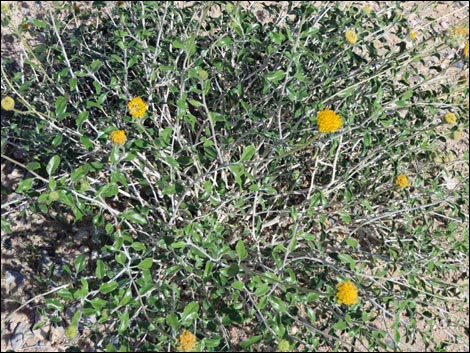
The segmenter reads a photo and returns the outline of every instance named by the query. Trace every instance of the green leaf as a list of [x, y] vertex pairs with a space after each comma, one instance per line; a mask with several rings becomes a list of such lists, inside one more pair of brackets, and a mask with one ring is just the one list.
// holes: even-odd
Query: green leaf
[[189, 101], [188, 99], [189, 103], [195, 107], [199, 107], [202, 106], [202, 103], [198, 101], [193, 99], [189, 99]]
[[344, 321], [340, 321], [336, 323], [333, 326], [334, 329], [337, 330], [343, 330], [347, 328], [348, 326], [346, 322]]
[[255, 295], [258, 296], [262, 296], [266, 294], [269, 290], [270, 289], [268, 285], [264, 284], [260, 284], [255, 291]]
[[89, 113], [88, 111], [84, 111], [80, 113], [79, 114], [76, 120], [76, 123], [78, 127], [81, 127], [82, 123], [89, 117]]
[[231, 287], [240, 291], [242, 291], [244, 288], [244, 283], [240, 281], [234, 281], [231, 286]]
[[223, 37], [216, 42], [215, 45], [222, 47], [231, 46], [233, 42], [233, 41], [230, 37], [226, 36], [224, 37]]
[[167, 156], [166, 159], [167, 162], [173, 167], [178, 169], [179, 168], [179, 164], [177, 160], [170, 156]]
[[262, 337], [261, 335], [256, 335], [258, 336], [253, 336], [248, 339], [248, 340], [240, 342], [239, 344], [242, 348], [246, 348], [250, 346], [255, 343], [259, 342], [260, 341]]
[[346, 244], [354, 248], [357, 248], [359, 244], [358, 243], [356, 239], [352, 238], [348, 238], [344, 241], [346, 241]]
[[246, 146], [242, 154], [240, 161], [247, 161], [251, 159], [254, 155], [256, 151], [256, 148], [252, 145]]
[[16, 193], [21, 193], [30, 190], [32, 186], [34, 178], [29, 178], [21, 181], [16, 189]]
[[81, 254], [74, 260], [75, 272], [77, 274], [81, 272], [84, 269], [86, 261], [86, 256], [85, 254]]
[[46, 302], [46, 306], [48, 309], [55, 310], [61, 312], [64, 310], [64, 306], [61, 304], [59, 300], [51, 298], [52, 299], [46, 299], [45, 304]]
[[71, 321], [72, 325], [77, 325], [79, 321], [81, 314], [80, 310], [77, 310], [74, 314]]
[[356, 265], [356, 262], [350, 255], [346, 254], [339, 254], [338, 257], [342, 263], [348, 263], [350, 267], [350, 269], [354, 269]]
[[37, 27], [40, 28], [44, 28], [49, 26], [49, 23], [46, 21], [35, 19], [34, 18], [31, 22]]
[[98, 195], [100, 195], [106, 198], [107, 197], [111, 197], [117, 195], [119, 191], [119, 189], [116, 183], [110, 183], [106, 185], [105, 185], [98, 191]]
[[121, 217], [128, 220], [138, 224], [147, 224], [147, 222], [145, 218], [143, 216], [131, 209], [130, 209], [121, 213]]
[[239, 260], [239, 261], [243, 261], [246, 257], [247, 255], [247, 251], [244, 244], [242, 240], [239, 240], [236, 245], [236, 250]]
[[63, 264], [62, 268], [64, 272], [68, 274], [70, 276], [72, 276], [72, 272], [70, 268], [67, 264]]
[[406, 107], [407, 105], [407, 103], [405, 101], [401, 100], [397, 100], [396, 103], [397, 106], [400, 107]]
[[274, 296], [270, 296], [268, 299], [272, 306], [274, 310], [281, 313], [286, 312], [287, 312], [288, 308], [286, 303], [279, 298]]
[[118, 145], [114, 144], [111, 149], [110, 158], [111, 163], [115, 164], [116, 163], [119, 161], [120, 155], [120, 149]]
[[149, 269], [151, 268], [153, 263], [153, 259], [152, 258], [148, 258], [143, 260], [137, 265], [138, 268], [143, 269]]
[[91, 64], [91, 66], [90, 67], [93, 72], [96, 72], [103, 64], [104, 63], [100, 60], [94, 60]]
[[163, 186], [162, 193], [165, 195], [172, 195], [177, 193], [176, 189], [176, 185], [174, 184], [169, 184], [164, 187]]
[[56, 180], [52, 177], [50, 177], [49, 183], [49, 187], [52, 191], [53, 190], [56, 188], [57, 184]]
[[350, 87], [350, 88], [343, 91], [338, 94], [339, 97], [347, 97], [352, 95], [356, 89], [355, 87]]
[[59, 146], [62, 141], [63, 137], [63, 135], [62, 134], [58, 134], [53, 140], [51, 144], [52, 144], [53, 147], [55, 147]]
[[124, 266], [125, 266], [126, 262], [126, 257], [125, 253], [121, 252], [115, 254], [115, 258], [118, 263]]
[[173, 243], [172, 242], [171, 247], [175, 249], [181, 248], [184, 248], [186, 246], [186, 242], [182, 241], [178, 241], [178, 242]]
[[87, 150], [88, 151], [92, 151], [93, 149], [93, 143], [89, 138], [85, 136], [81, 136], [80, 139], [80, 141]]
[[132, 249], [133, 248], [137, 251], [144, 251], [146, 250], [146, 246], [143, 243], [139, 242], [133, 242], [131, 245]]
[[405, 101], [412, 97], [413, 93], [413, 90], [408, 90], [403, 94], [402, 99], [404, 101]]
[[169, 313], [166, 318], [166, 322], [169, 326], [175, 330], [177, 330], [178, 329], [180, 325], [179, 326], [178, 316], [174, 313]]
[[57, 296], [58, 295], [64, 299], [67, 300], [73, 300], [74, 298], [74, 297], [70, 289], [68, 288], [63, 288], [57, 292]]
[[184, 323], [189, 323], [195, 319], [196, 319], [198, 315], [199, 305], [197, 302], [193, 301], [186, 305], [185, 309], [183, 311], [181, 321], [184, 325]]
[[39, 164], [41, 163], [35, 162], [31, 162], [27, 164], [26, 167], [29, 170], [34, 170], [39, 169], [41, 165]]
[[76, 170], [71, 173], [71, 181], [74, 182], [75, 182], [82, 179], [83, 176], [87, 173], [89, 169], [88, 165], [85, 165], [78, 167]]
[[101, 260], [97, 260], [95, 273], [98, 279], [102, 279], [104, 277], [105, 273], [105, 265], [103, 261]]
[[69, 85], [70, 91], [72, 91], [76, 89], [78, 81], [76, 78], [70, 78], [69, 81]]
[[139, 290], [139, 295], [143, 296], [146, 293], [151, 290], [156, 288], [156, 286], [152, 283], [145, 283]]
[[56, 101], [55, 104], [55, 111], [56, 117], [60, 120], [61, 120], [66, 117], [67, 101], [67, 100], [65, 97], [61, 96], [59, 96]]
[[118, 305], [120, 308], [120, 306], [124, 306], [128, 304], [133, 297], [132, 290], [129, 288], [128, 288], [123, 295]]
[[128, 328], [129, 324], [129, 314], [127, 310], [127, 308], [122, 314], [118, 314], [119, 319], [119, 323], [118, 332], [122, 334], [123, 334], [126, 329]]
[[128, 183], [125, 175], [122, 171], [116, 170], [112, 172], [110, 178], [111, 182], [119, 182], [119, 183], [127, 188], [128, 188]]
[[96, 81], [95, 82], [94, 80], [93, 85], [95, 88], [96, 93], [98, 96], [101, 92], [102, 88], [100, 83]]
[[53, 175], [53, 174], [57, 169], [60, 163], [60, 158], [57, 154], [50, 159], [50, 160], [47, 165], [46, 170], [49, 176]]
[[352, 220], [351, 216], [349, 214], [342, 212], [338, 213], [340, 214], [341, 218], [345, 223], [350, 224]]
[[210, 339], [206, 338], [205, 337], [204, 342], [205, 347], [211, 348], [215, 348], [219, 346], [220, 342], [220, 338], [212, 338]]
[[99, 290], [102, 294], [106, 294], [111, 292], [115, 290], [118, 286], [118, 283], [115, 281], [109, 281], [111, 282], [101, 284]]
[[278, 70], [278, 71], [271, 73], [270, 73], [266, 75], [266, 79], [271, 82], [276, 83], [284, 78], [285, 74], [285, 72], [281, 70]]

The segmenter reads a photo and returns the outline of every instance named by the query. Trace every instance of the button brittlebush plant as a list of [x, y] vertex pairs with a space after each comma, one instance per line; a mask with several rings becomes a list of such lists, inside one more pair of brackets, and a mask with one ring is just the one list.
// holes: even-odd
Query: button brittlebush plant
[[[2, 158], [27, 173], [15, 189], [29, 211], [47, 214], [54, 209], [68, 210], [77, 228], [92, 221], [98, 244], [96, 258], [79, 255], [43, 293], [43, 320], [73, 328], [73, 337], [89, 332], [97, 350], [186, 351], [272, 350], [281, 345], [283, 350], [408, 350], [418, 337], [431, 349], [442, 349], [445, 343], [436, 341], [431, 332], [444, 318], [455, 341], [465, 345], [464, 325], [445, 309], [447, 304], [464, 305], [460, 283], [450, 283], [448, 277], [468, 262], [468, 160], [437, 164], [433, 161], [443, 139], [442, 130], [468, 131], [468, 85], [449, 80], [454, 63], [469, 69], [459, 48], [446, 67], [429, 68], [430, 59], [449, 49], [448, 32], [436, 32], [431, 22], [411, 31], [400, 3], [379, 10], [339, 2], [291, 3], [283, 10], [275, 6], [258, 13], [245, 9], [243, 2], [198, 2], [180, 7], [174, 2], [95, 2], [90, 6], [57, 2], [43, 19], [24, 19], [28, 26], [13, 27], [8, 11], [2, 11], [2, 24], [24, 48], [26, 57], [20, 71], [14, 58], [2, 58], [2, 123]], [[77, 312], [74, 324], [61, 321], [60, 313], [73, 306]], [[457, 117], [451, 126], [441, 120], [451, 110]], [[459, 45], [468, 52], [468, 31]], [[454, 188], [445, 187], [448, 177], [458, 180]], [[8, 231], [9, 217], [2, 215], [2, 227]], [[21, 146], [23, 158], [13, 152]], [[416, 330], [421, 320], [427, 328]]]

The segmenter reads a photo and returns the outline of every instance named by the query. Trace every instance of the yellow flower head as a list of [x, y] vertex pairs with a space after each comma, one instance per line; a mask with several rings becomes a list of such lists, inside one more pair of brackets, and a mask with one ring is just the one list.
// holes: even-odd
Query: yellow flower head
[[454, 28], [454, 34], [458, 36], [467, 36], [469, 33], [469, 29], [467, 29], [459, 26]]
[[146, 103], [139, 97], [135, 97], [129, 102], [128, 103], [128, 107], [130, 115], [135, 118], [140, 118], [144, 116], [147, 109], [148, 108]]
[[13, 109], [15, 104], [15, 103], [14, 99], [9, 96], [7, 96], [1, 100], [1, 107], [5, 110], [9, 111]]
[[6, 110], [12, 110], [15, 106], [15, 100], [9, 96], [6, 96], [6, 97], [2, 99], [2, 108]]
[[397, 176], [396, 180], [396, 184], [402, 189], [408, 187], [409, 185], [408, 179], [406, 175], [402, 174], [401, 174]]
[[78, 334], [78, 329], [76, 325], [71, 325], [66, 328], [65, 333], [66, 337], [70, 339], [75, 338]]
[[181, 352], [191, 352], [194, 348], [197, 342], [197, 339], [195, 335], [194, 335], [190, 332], [186, 330], [184, 330], [177, 340], [178, 344], [177, 346], [177, 350]]
[[288, 341], [284, 339], [278, 343], [277, 350], [279, 352], [288, 352], [290, 350], [290, 346], [289, 341]]
[[338, 303], [341, 304], [352, 305], [357, 303], [358, 301], [358, 291], [357, 287], [350, 281], [348, 280], [337, 284], [337, 292], [336, 297], [337, 295]]
[[346, 41], [350, 43], [350, 44], [354, 44], [356, 43], [358, 39], [357, 35], [354, 31], [350, 30], [347, 30], [345, 33], [345, 37]]
[[455, 124], [457, 119], [455, 114], [450, 112], [449, 112], [447, 113], [446, 113], [444, 117], [445, 121], [449, 124]]
[[412, 40], [416, 40], [417, 36], [417, 33], [414, 31], [410, 31], [409, 34], [410, 39]]
[[468, 60], [469, 56], [469, 42], [467, 39], [467, 41], [464, 48], [464, 54], [465, 58], [467, 58]]
[[368, 16], [370, 16], [371, 12], [372, 12], [372, 8], [368, 7], [370, 6], [366, 6], [362, 8], [362, 11]]
[[126, 141], [126, 135], [124, 131], [122, 130], [116, 130], [110, 133], [110, 140], [114, 143], [119, 145], [123, 145]]
[[342, 118], [332, 110], [326, 109], [327, 110], [323, 110], [318, 113], [318, 121], [319, 131], [322, 132], [326, 133], [330, 132], [334, 132], [341, 128], [342, 126]]

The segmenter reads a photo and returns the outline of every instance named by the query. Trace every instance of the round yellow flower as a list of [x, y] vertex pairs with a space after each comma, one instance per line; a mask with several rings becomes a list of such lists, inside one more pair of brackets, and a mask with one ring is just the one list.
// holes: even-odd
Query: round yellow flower
[[457, 119], [455, 114], [450, 112], [449, 112], [447, 113], [446, 113], [444, 117], [445, 121], [449, 124], [455, 124]]
[[337, 295], [338, 303], [341, 304], [352, 305], [357, 303], [358, 301], [358, 291], [357, 287], [350, 281], [348, 280], [337, 284], [337, 292], [336, 297]]
[[66, 328], [65, 333], [66, 337], [70, 339], [75, 338], [78, 334], [78, 327], [75, 325], [71, 325]]
[[119, 145], [123, 145], [126, 141], [126, 135], [124, 131], [122, 130], [116, 130], [110, 133], [110, 140], [114, 143]]
[[139, 97], [135, 97], [129, 102], [128, 103], [128, 107], [130, 115], [135, 118], [140, 118], [144, 116], [147, 109], [148, 108], [146, 103]]
[[346, 41], [350, 43], [350, 44], [354, 44], [356, 43], [358, 39], [357, 35], [354, 31], [350, 30], [347, 30], [345, 33], [345, 37]]
[[410, 39], [412, 40], [416, 40], [417, 36], [417, 33], [414, 31], [410, 31], [409, 34]]
[[7, 96], [1, 100], [1, 107], [5, 110], [9, 111], [13, 109], [15, 104], [15, 103], [14, 99], [9, 96]]
[[463, 27], [457, 26], [459, 27], [454, 28], [454, 34], [458, 36], [465, 36], [469, 34], [469, 29], [467, 29]]
[[402, 174], [401, 174], [397, 176], [396, 180], [396, 184], [402, 189], [408, 187], [409, 185], [408, 179], [406, 175]]
[[366, 6], [362, 8], [362, 11], [368, 16], [370, 16], [371, 12], [372, 12], [372, 8], [368, 7], [370, 6]]
[[464, 54], [465, 58], [467, 58], [468, 60], [469, 56], [469, 41], [467, 41], [464, 48]]
[[279, 352], [289, 352], [290, 350], [290, 346], [289, 341], [288, 341], [284, 339], [278, 343], [277, 350]]
[[181, 352], [191, 352], [194, 348], [197, 342], [197, 339], [195, 335], [194, 335], [190, 332], [186, 330], [184, 330], [177, 340], [178, 344], [177, 346], [177, 350]]
[[318, 113], [318, 121], [319, 131], [322, 132], [326, 133], [330, 132], [334, 132], [341, 128], [342, 126], [342, 118], [332, 110], [326, 109], [327, 110], [323, 110]]

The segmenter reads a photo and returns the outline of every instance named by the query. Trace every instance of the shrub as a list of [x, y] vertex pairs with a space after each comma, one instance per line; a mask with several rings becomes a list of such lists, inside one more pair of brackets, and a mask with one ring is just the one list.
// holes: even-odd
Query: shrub
[[[51, 208], [66, 207], [78, 227], [90, 217], [101, 242], [97, 260], [81, 255], [67, 267], [60, 289], [44, 291], [48, 316], [80, 303], [73, 329], [87, 327], [94, 332], [97, 350], [190, 350], [197, 339], [200, 350], [264, 350], [283, 342], [283, 349], [316, 350], [326, 346], [330, 349], [396, 350], [420, 335], [428, 347], [437, 347], [430, 331], [440, 318], [440, 308], [450, 301], [462, 302], [459, 284], [449, 282], [447, 275], [468, 262], [468, 168], [433, 161], [443, 139], [440, 129], [452, 129], [441, 120], [450, 107], [459, 117], [455, 129], [467, 129], [468, 87], [448, 80], [452, 64], [463, 60], [459, 51], [450, 65], [429, 67], [430, 58], [440, 59], [449, 35], [425, 26], [410, 40], [410, 28], [398, 5], [378, 13], [352, 5], [343, 8], [339, 2], [289, 4], [285, 15], [276, 7], [267, 8], [272, 22], [261, 21], [259, 15], [230, 2], [202, 2], [181, 8], [170, 2], [123, 2], [107, 5], [96, 0], [91, 8], [65, 3], [54, 8], [50, 16], [14, 30], [16, 39], [41, 38], [27, 49], [22, 69], [11, 59], [2, 60], [2, 108], [7, 95], [15, 104], [2, 121], [2, 158], [29, 171], [16, 188], [33, 212], [48, 213]], [[11, 153], [19, 144], [26, 154], [21, 161]], [[459, 179], [456, 188], [446, 188], [446, 176]], [[417, 320], [425, 320], [431, 329], [418, 332]], [[8, 14], [2, 14], [2, 26], [9, 26]], [[239, 327], [243, 335], [232, 337], [230, 333]], [[451, 317], [445, 318], [450, 326], [455, 324]]]

